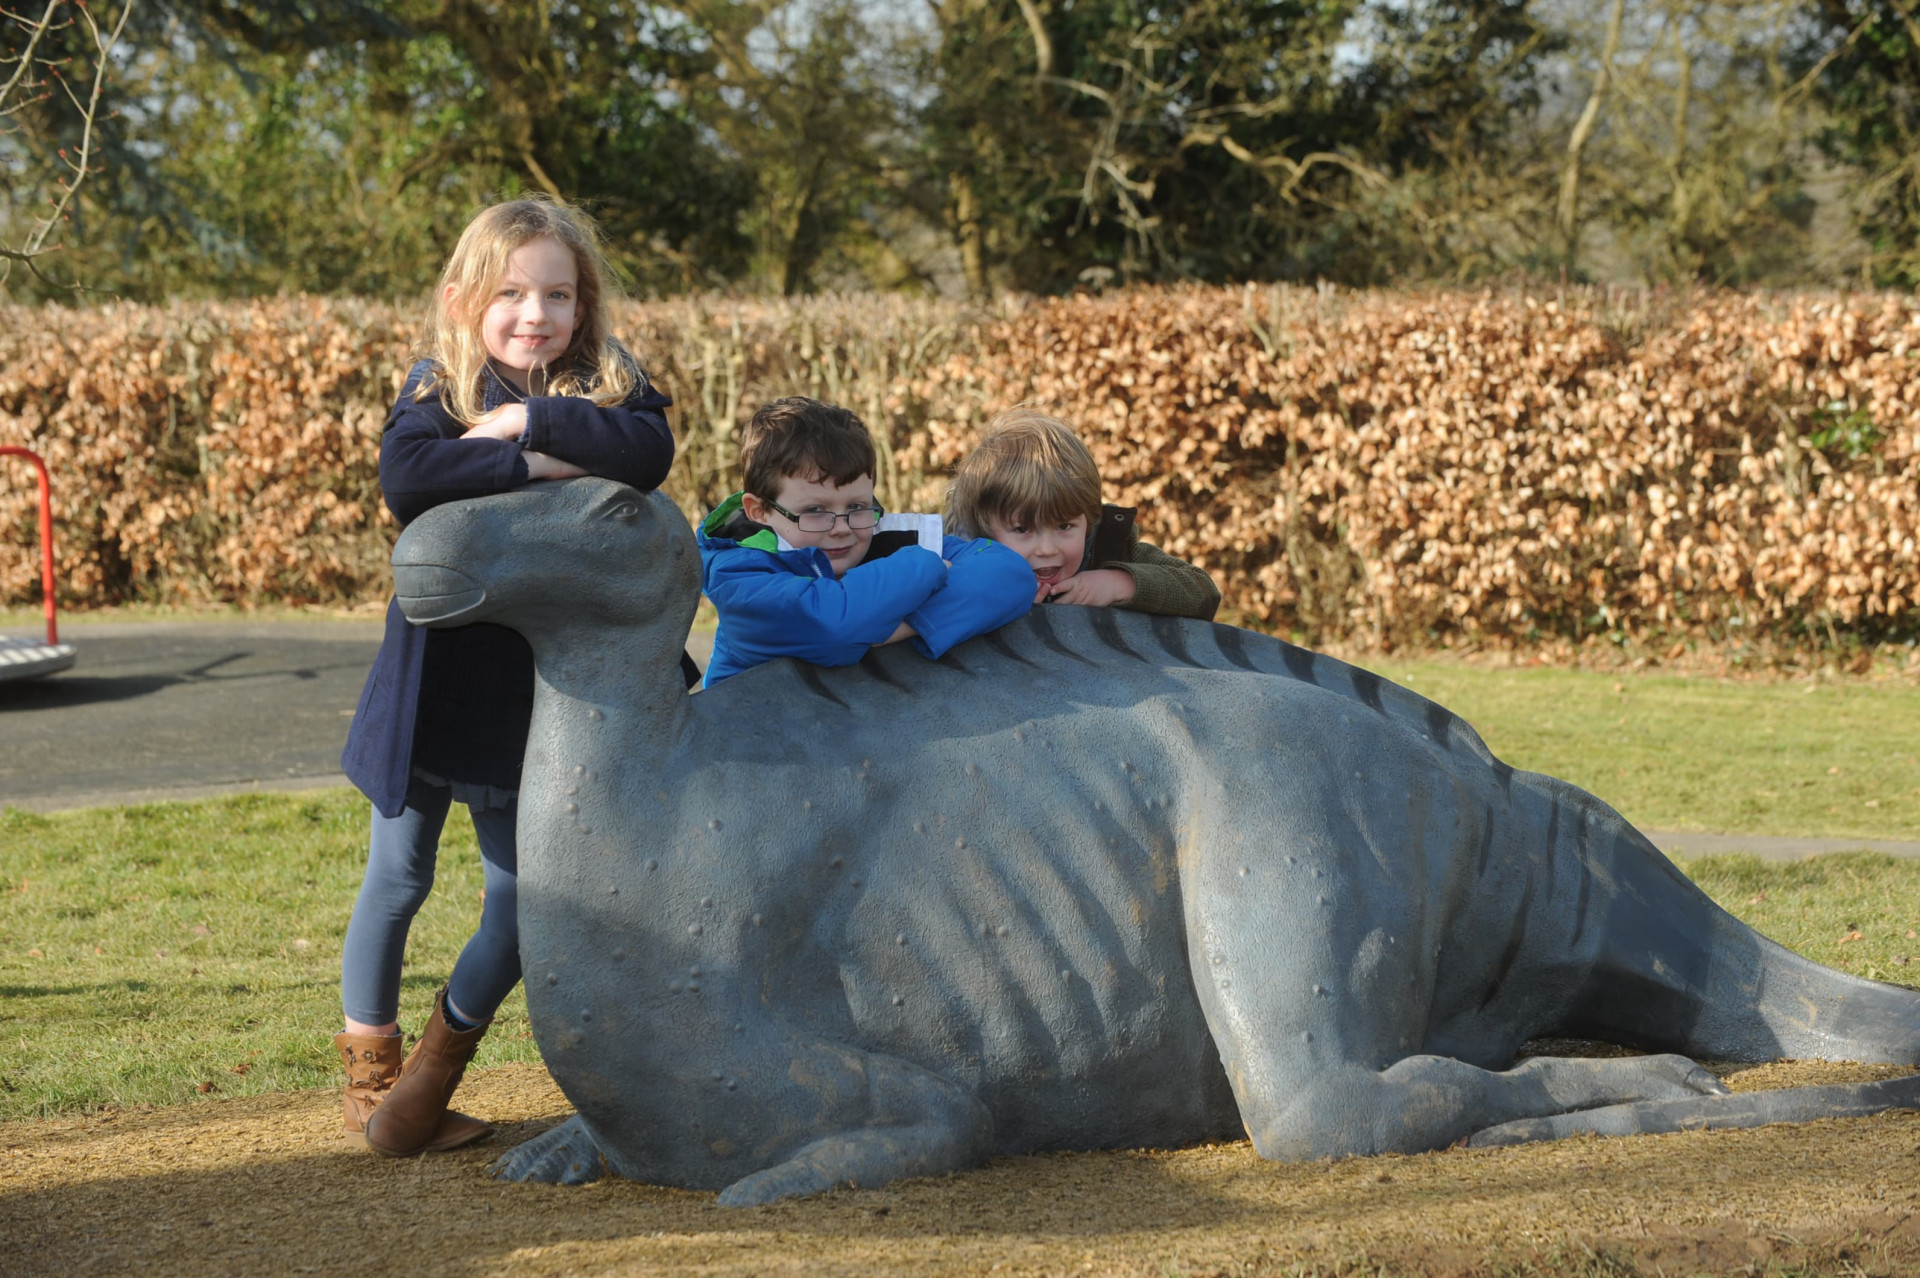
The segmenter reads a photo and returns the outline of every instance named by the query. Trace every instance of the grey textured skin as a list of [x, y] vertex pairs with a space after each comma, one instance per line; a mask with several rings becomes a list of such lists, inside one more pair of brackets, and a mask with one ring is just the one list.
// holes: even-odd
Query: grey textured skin
[[539, 675], [520, 806], [520, 923], [528, 1002], [541, 1053], [579, 1116], [501, 1158], [503, 1176], [577, 1184], [602, 1174], [714, 1190], [729, 1206], [971, 1167], [994, 1153], [1181, 1144], [1248, 1133], [1262, 1157], [1291, 1160], [1613, 1131], [1740, 1125], [1920, 1104], [1920, 1080], [1735, 1097], [1685, 1056], [1512, 1061], [1529, 1037], [1576, 1034], [1717, 1059], [1832, 1058], [1910, 1063], [1920, 1057], [1920, 994], [1839, 974], [1794, 956], [1721, 911], [1606, 804], [1561, 781], [1508, 768], [1447, 710], [1363, 670], [1237, 628], [1053, 606], [931, 663], [897, 645], [840, 670], [776, 661], [689, 698], [676, 663], [698, 599], [692, 533], [669, 500], [584, 478], [436, 508], [405, 531], [393, 558], [403, 609], [419, 624], [506, 623], [530, 639]]

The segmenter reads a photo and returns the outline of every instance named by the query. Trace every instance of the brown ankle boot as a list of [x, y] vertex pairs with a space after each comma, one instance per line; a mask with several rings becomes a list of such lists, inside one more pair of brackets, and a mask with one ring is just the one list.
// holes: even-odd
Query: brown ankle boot
[[365, 1147], [364, 1129], [367, 1121], [399, 1076], [403, 1058], [402, 1038], [399, 1034], [382, 1036], [356, 1034], [344, 1031], [334, 1036], [334, 1045], [341, 1055], [348, 1079], [343, 1094], [343, 1126], [347, 1142]]
[[367, 1147], [394, 1157], [453, 1148], [493, 1133], [490, 1124], [448, 1111], [448, 1104], [489, 1025], [485, 1022], [467, 1031], [455, 1031], [445, 1018], [445, 989], [440, 990], [426, 1026], [383, 1102], [364, 1125]]
[[[343, 1095], [343, 1126], [346, 1142], [359, 1147], [367, 1147], [365, 1133], [367, 1121], [388, 1095], [403, 1069], [402, 1037], [398, 1034], [385, 1036], [361, 1035], [342, 1031], [334, 1037], [334, 1044], [341, 1054], [348, 1078]], [[489, 1125], [458, 1112], [448, 1111], [422, 1152], [436, 1152], [464, 1145], [492, 1133]]]

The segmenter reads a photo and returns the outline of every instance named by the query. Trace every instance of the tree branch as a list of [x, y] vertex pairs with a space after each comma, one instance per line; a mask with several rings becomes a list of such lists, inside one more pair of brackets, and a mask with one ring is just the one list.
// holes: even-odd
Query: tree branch
[[[81, 187], [94, 172], [96, 125], [113, 54], [123, 34], [132, 11], [133, 0], [126, 0], [111, 28], [104, 31], [89, 6], [70, 0], [51, 0], [39, 21], [32, 26], [10, 12], [4, 15], [29, 30], [30, 36], [18, 66], [0, 93], [0, 108], [9, 108], [8, 96], [36, 83], [31, 74], [32, 59], [40, 42], [54, 26], [55, 13], [63, 7], [70, 7], [84, 23], [94, 47], [93, 72], [82, 96], [65, 76], [52, 72], [80, 122], [80, 138], [71, 156], [64, 148], [57, 152], [56, 166], [63, 166], [67, 172], [56, 177], [51, 210], [35, 220], [22, 243], [0, 247], [0, 284], [4, 284], [15, 264], [25, 265], [32, 275], [46, 283], [53, 283], [34, 260], [50, 251], [46, 241], [70, 213]], [[18, 103], [0, 114], [10, 114]], [[77, 20], [70, 15], [65, 21], [70, 24]]]

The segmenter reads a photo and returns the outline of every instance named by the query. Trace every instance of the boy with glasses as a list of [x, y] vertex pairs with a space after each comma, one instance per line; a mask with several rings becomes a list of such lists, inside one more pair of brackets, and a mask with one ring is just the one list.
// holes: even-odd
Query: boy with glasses
[[872, 494], [877, 455], [865, 425], [850, 410], [803, 397], [788, 397], [760, 407], [742, 434], [741, 453], [744, 487], [708, 515], [698, 530], [704, 590], [720, 616], [704, 687], [778, 657], [794, 657], [820, 665], [853, 665], [873, 646], [905, 639], [931, 659], [962, 641], [1013, 621], [1027, 612], [1037, 591], [1034, 575], [1021, 556], [987, 539], [944, 538], [941, 554], [911, 544], [875, 552], [874, 529], [884, 512]]

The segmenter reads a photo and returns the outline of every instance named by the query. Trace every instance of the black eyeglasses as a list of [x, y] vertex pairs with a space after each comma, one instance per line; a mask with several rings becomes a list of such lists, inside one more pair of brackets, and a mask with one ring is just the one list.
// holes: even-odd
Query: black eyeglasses
[[830, 533], [840, 519], [846, 520], [850, 530], [859, 531], [873, 528], [884, 514], [884, 507], [877, 502], [871, 506], [856, 506], [841, 514], [817, 510], [812, 510], [797, 514], [768, 499], [765, 504], [773, 511], [792, 521], [800, 531], [811, 533]]

